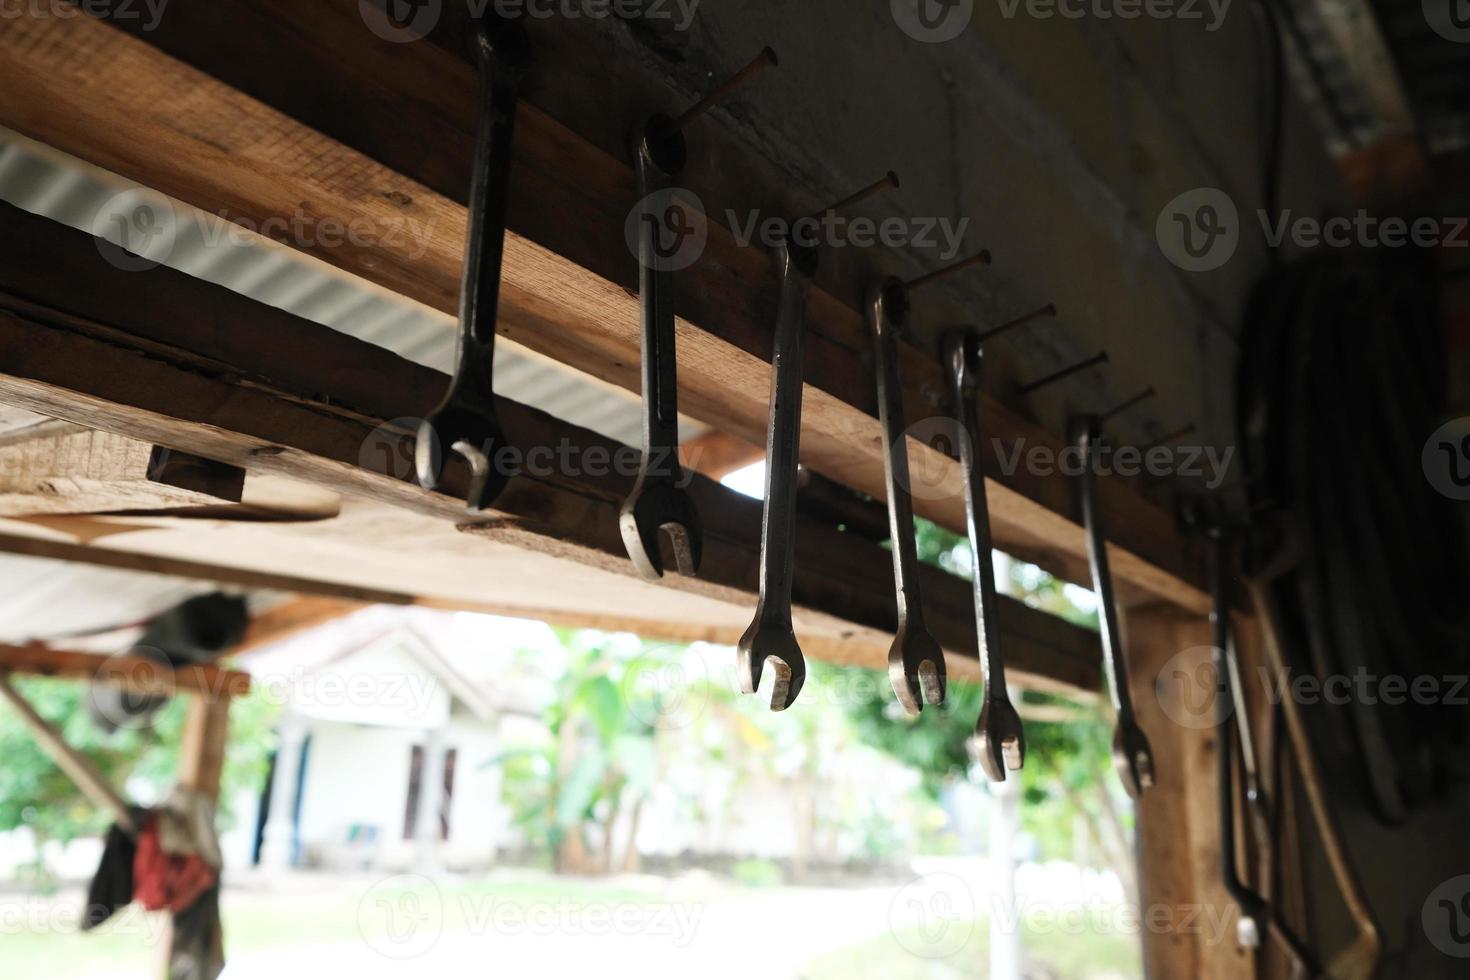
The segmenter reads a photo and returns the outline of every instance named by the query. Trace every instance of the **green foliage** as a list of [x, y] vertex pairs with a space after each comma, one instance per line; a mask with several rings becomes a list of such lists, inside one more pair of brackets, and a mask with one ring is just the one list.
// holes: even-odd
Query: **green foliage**
[[[881, 685], [865, 684], [852, 675], [872, 673], [863, 668], [834, 666], [820, 662], [808, 662], [809, 682], [855, 692], [847, 711], [855, 731], [862, 742], [878, 749], [920, 772], [925, 790], [936, 800], [944, 784], [950, 780], [963, 777], [969, 766], [967, 745], [980, 711], [983, 692], [979, 685], [962, 681], [950, 681], [946, 704], [937, 709], [927, 707], [917, 719], [909, 719], [893, 699], [882, 691]], [[872, 697], [858, 696], [871, 691]]]
[[[72, 680], [17, 679], [14, 684], [41, 715], [58, 727], [69, 744], [86, 756], [111, 784], [124, 791], [135, 786], [146, 800], [164, 796], [175, 778], [187, 699], [178, 696], [156, 714], [151, 725], [104, 735], [91, 720], [87, 708], [88, 686]], [[42, 750], [17, 715], [0, 710], [0, 755], [7, 761], [0, 769], [0, 832], [28, 825], [40, 839], [65, 841], [102, 832], [111, 821], [111, 815], [96, 808]], [[232, 702], [230, 740], [222, 781], [221, 803], [224, 826], [229, 826], [229, 805], [240, 789], [261, 787], [272, 742], [271, 726], [278, 708], [263, 691]]]
[[[1027, 692], [1026, 703], [1065, 710], [1074, 719], [1061, 723], [1027, 721], [1027, 763], [1021, 774], [1027, 806], [1023, 808], [1024, 827], [1037, 839], [1043, 853], [1055, 857], [1070, 856], [1077, 815], [1095, 822], [1099, 817], [1093, 805], [1111, 771], [1111, 728], [1099, 710], [1049, 695]], [[948, 703], [939, 712], [927, 708], [919, 719], [907, 720], [889, 698], [880, 696], [853, 704], [849, 711], [862, 740], [922, 772], [925, 791], [936, 796], [947, 781], [963, 778], [971, 767], [967, 745], [982, 706], [983, 690], [974, 684], [951, 680]], [[1014, 560], [1004, 564], [1009, 579], [998, 582], [999, 589], [1030, 605], [1091, 629], [1098, 629], [1097, 610], [1081, 608], [1069, 598], [1064, 584], [1036, 566]], [[968, 540], [921, 518], [915, 522], [919, 559], [968, 580], [972, 579], [972, 555]], [[817, 665], [818, 671], [841, 669]], [[1079, 811], [1079, 801], [1090, 809]]]
[[[665, 698], [686, 693], [638, 683], [639, 679], [676, 664], [685, 648], [650, 644], [624, 634], [613, 635], [589, 631], [556, 630], [568, 657], [565, 671], [557, 678], [554, 701], [545, 714], [547, 729], [541, 738], [516, 746], [488, 764], [504, 766], [505, 795], [512, 807], [515, 821], [535, 846], [558, 855], [573, 836], [580, 846], [621, 804], [637, 802], [651, 791], [658, 777], [657, 720], [663, 715]], [[602, 866], [610, 863], [609, 840], [602, 834]], [[542, 652], [522, 651], [524, 657], [542, 656]]]

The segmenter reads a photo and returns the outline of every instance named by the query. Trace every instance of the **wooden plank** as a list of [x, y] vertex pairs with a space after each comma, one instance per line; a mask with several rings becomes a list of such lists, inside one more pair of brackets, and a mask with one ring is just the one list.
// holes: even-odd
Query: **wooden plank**
[[0, 672], [13, 672], [110, 684], [141, 693], [169, 696], [179, 691], [210, 698], [245, 695], [250, 689], [250, 676], [209, 663], [171, 669], [153, 659], [131, 655], [102, 655], [37, 646], [0, 645]]
[[[40, 221], [49, 264], [86, 278], [90, 289], [66, 303], [106, 322], [11, 295], [8, 265], [0, 275], [0, 400], [258, 471], [403, 508], [422, 519], [405, 531], [416, 546], [465, 516], [459, 499], [468, 474], [456, 462], [446, 475], [446, 494], [426, 494], [411, 480], [409, 433], [383, 420], [426, 411], [448, 379], [382, 350], [166, 269], [126, 274], [105, 263], [85, 235]], [[746, 620], [757, 577], [760, 504], [697, 476], [690, 487], [706, 523], [705, 564], [699, 579], [670, 576], [654, 587], [634, 582], [617, 527], [617, 510], [633, 484], [634, 466], [596, 476], [592, 462], [638, 458], [627, 448], [505, 400], [499, 416], [520, 459], [547, 448], [567, 451], [584, 467], [523, 473], [512, 480], [498, 504], [500, 515], [473, 529], [476, 537], [606, 573], [586, 596], [573, 593], [564, 601], [586, 603], [613, 594], [644, 605], [647, 619], [669, 618], [688, 612], [671, 608], [668, 589], [711, 604], [725, 618], [738, 609]], [[849, 641], [880, 663], [896, 620], [889, 553], [877, 545], [808, 518], [799, 522], [796, 594], [805, 630]], [[974, 666], [973, 616], [969, 584], [935, 569], [925, 569], [926, 606], [935, 637], [959, 658], [958, 671]], [[1071, 687], [1094, 691], [1097, 681], [1095, 639], [1082, 631], [1036, 672]], [[268, 531], [262, 524], [231, 546], [263, 550]], [[316, 552], [292, 560], [319, 562], [310, 577], [331, 579], [334, 567]], [[187, 320], [211, 325], [205, 338], [179, 328], [187, 302]], [[403, 546], [402, 539], [361, 542], [381, 553]], [[356, 563], [377, 564], [368, 551], [359, 550]], [[523, 587], [511, 572], [501, 585]], [[293, 355], [283, 360], [276, 339]]]
[[1185, 651], [1200, 651], [1211, 643], [1208, 621], [1173, 608], [1154, 606], [1129, 610], [1124, 628], [1137, 720], [1148, 736], [1154, 753], [1157, 785], [1137, 803], [1137, 819], [1147, 975], [1222, 980], [1253, 976], [1253, 956], [1240, 949], [1234, 939], [1238, 910], [1224, 887], [1220, 867], [1218, 786], [1216, 760], [1217, 742], [1212, 726], [1176, 721], [1199, 716], [1179, 701], [1184, 692], [1165, 675]]
[[0, 516], [17, 516], [163, 510], [239, 502], [238, 490], [232, 500], [203, 491], [170, 485], [153, 479], [152, 446], [113, 434], [84, 430], [33, 439], [0, 449]]
[[[375, 231], [371, 247], [349, 241], [311, 251], [332, 264], [444, 311], [455, 310], [465, 216], [456, 179], [467, 161], [476, 90], [470, 65], [432, 44], [382, 45], [360, 27], [354, 3], [290, 4], [264, 0], [172, 5], [165, 32], [147, 38], [220, 74], [240, 69], [242, 44], [263, 45], [273, 70], [251, 74], [275, 102], [320, 101], [323, 91], [343, 91], [356, 110], [334, 111], [353, 147], [335, 141], [108, 26], [86, 19], [18, 19], [0, 39], [0, 123], [195, 205], [257, 227], [299, 214], [311, 229], [328, 220]], [[500, 331], [531, 348], [632, 389], [638, 385], [638, 315], [629, 290], [635, 271], [622, 237], [633, 184], [628, 165], [583, 141], [529, 105], [521, 111], [505, 273]], [[774, 284], [767, 255], [738, 247], [730, 233], [714, 226], [703, 259], [689, 275], [678, 331], [682, 407], [692, 416], [754, 444], [762, 441], [766, 420]], [[885, 490], [869, 374], [863, 364], [867, 333], [856, 310], [817, 290], [810, 304], [802, 462], [820, 473], [881, 499]], [[1059, 452], [1063, 442], [988, 397], [983, 412], [994, 440], [982, 446], [997, 544], [1075, 581], [1085, 581], [1085, 542], [1074, 484], [1064, 475], [1003, 467], [996, 445]], [[1119, 583], [1198, 611], [1207, 607], [1197, 555], [1177, 534], [1172, 517], [1117, 479], [1103, 479], [1100, 492]], [[929, 484], [916, 502], [920, 514], [954, 530], [963, 527], [960, 468], [954, 458], [911, 439], [914, 468]], [[938, 361], [910, 347], [902, 355], [910, 420], [948, 414]], [[309, 234], [287, 242], [303, 248], [323, 237]], [[392, 155], [403, 174], [374, 161]], [[286, 111], [320, 117], [293, 103]]]

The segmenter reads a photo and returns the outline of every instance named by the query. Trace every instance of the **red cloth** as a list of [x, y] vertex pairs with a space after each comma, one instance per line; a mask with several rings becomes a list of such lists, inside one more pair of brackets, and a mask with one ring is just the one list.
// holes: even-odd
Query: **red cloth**
[[148, 911], [167, 910], [178, 913], [188, 909], [217, 882], [217, 873], [197, 854], [182, 856], [168, 854], [161, 848], [158, 838], [157, 818], [153, 817], [141, 831], [134, 861], [134, 898]]

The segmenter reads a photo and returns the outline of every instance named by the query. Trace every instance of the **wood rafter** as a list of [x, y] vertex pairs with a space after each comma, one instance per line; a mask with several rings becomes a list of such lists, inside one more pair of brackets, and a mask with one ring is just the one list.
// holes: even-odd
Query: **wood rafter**
[[[495, 608], [525, 575], [512, 556], [535, 553], [562, 563], [560, 594], [541, 600], [585, 613], [588, 594], [617, 595], [621, 613], [649, 623], [696, 620], [718, 608], [722, 638], [734, 639], [728, 625], [748, 618], [755, 585], [760, 504], [698, 476], [691, 487], [707, 528], [705, 564], [699, 580], [670, 576], [655, 586], [634, 579], [617, 530], [616, 510], [632, 486], [632, 471], [595, 476], [558, 469], [515, 477], [497, 504], [500, 514], [458, 536], [447, 530], [465, 517], [459, 500], [468, 474], [452, 465], [443, 495], [423, 492], [410, 479], [411, 435], [387, 420], [427, 412], [447, 378], [383, 350], [165, 268], [130, 274], [109, 264], [84, 234], [0, 205], [0, 218], [29, 244], [0, 252], [0, 400], [256, 471], [272, 473], [397, 508], [397, 531], [360, 540], [360, 527], [327, 520], [310, 524], [317, 577], [324, 579], [380, 570], [383, 555], [403, 551], [372, 584], [347, 582], [382, 593], [385, 578], [394, 581], [397, 594]], [[895, 621], [889, 553], [874, 543], [806, 518], [799, 527], [797, 592], [803, 637], [836, 660], [881, 665]], [[1096, 636], [1007, 599], [1000, 614], [1018, 672], [1072, 689], [1095, 690], [1098, 682]], [[935, 569], [925, 569], [926, 602], [935, 634], [958, 657], [956, 671], [973, 673], [974, 627], [969, 584]], [[594, 450], [606, 461], [631, 450], [512, 402], [501, 401], [500, 418], [523, 458], [535, 447], [564, 446], [590, 462]], [[248, 531], [250, 541], [285, 541], [291, 525], [261, 525]], [[272, 542], [261, 559], [301, 576], [300, 556], [285, 557]], [[316, 557], [334, 532], [355, 557], [341, 562]], [[419, 558], [424, 541], [442, 541], [442, 550]], [[85, 292], [64, 288], [75, 280], [89, 283]], [[557, 608], [525, 603], [552, 618]], [[190, 528], [190, 539], [198, 541], [206, 528]]]
[[[313, 228], [326, 219], [379, 230], [373, 242], [310, 250], [336, 266], [441, 310], [454, 310], [465, 222], [462, 197], [475, 107], [474, 73], [466, 61], [435, 44], [387, 45], [362, 28], [356, 4], [337, 0], [307, 5], [274, 0], [179, 0], [146, 43], [89, 18], [18, 19], [0, 38], [0, 124], [214, 213], [260, 226], [300, 216]], [[503, 335], [630, 389], [638, 384], [638, 318], [631, 288], [635, 270], [623, 240], [625, 217], [635, 196], [630, 168], [528, 105], [520, 113], [500, 328]], [[738, 247], [729, 233], [714, 225], [703, 259], [686, 277], [679, 326], [681, 405], [692, 416], [750, 442], [761, 442], [766, 422], [774, 284], [767, 255]], [[856, 310], [817, 290], [810, 307], [802, 461], [818, 472], [872, 496], [883, 496], [883, 476], [868, 373], [862, 365], [867, 333]], [[1085, 541], [1073, 484], [1066, 476], [1003, 470], [993, 442], [983, 447], [997, 545], [1075, 580], [1085, 580]], [[1201, 612], [1207, 607], [1198, 561], [1168, 515], [1121, 481], [1103, 479], [1101, 494], [1119, 586]], [[963, 528], [960, 467], [951, 457], [911, 440], [914, 462], [936, 489], [915, 502], [920, 514], [954, 530]], [[910, 420], [948, 413], [937, 360], [909, 347], [902, 356]], [[1003, 445], [1062, 449], [1062, 441], [988, 398], [983, 410], [991, 435]]]

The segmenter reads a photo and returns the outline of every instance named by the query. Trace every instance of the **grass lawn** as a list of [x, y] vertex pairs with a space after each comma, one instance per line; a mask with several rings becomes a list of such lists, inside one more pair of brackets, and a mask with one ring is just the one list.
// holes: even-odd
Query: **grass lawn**
[[[0, 977], [97, 978], [152, 976], [166, 916], [141, 912], [136, 906], [124, 910], [91, 934], [77, 933], [77, 910], [84, 899], [80, 892], [69, 890], [55, 897], [0, 896]], [[364, 919], [359, 913], [364, 893], [375, 883], [373, 878], [330, 890], [311, 889], [274, 895], [227, 887], [222, 912], [227, 951], [235, 955], [256, 951], [360, 941], [364, 934]], [[634, 905], [658, 901], [660, 896], [596, 882], [538, 877], [479, 880], [442, 886], [445, 932], [467, 929], [466, 912], [482, 908], [484, 900], [525, 905], [574, 898], [577, 902]], [[373, 897], [391, 900], [411, 889], [374, 889]]]
[[[960, 949], [931, 959], [914, 953], [925, 948], [924, 938], [915, 929], [906, 934], [881, 936], [823, 956], [810, 963], [802, 975], [808, 980], [984, 980], [988, 977], [988, 924], [979, 920]], [[1041, 934], [1028, 930], [1023, 933], [1024, 957], [1028, 975], [1066, 980], [1128, 980], [1142, 976], [1141, 954], [1138, 936], [1106, 935], [1093, 932], [1061, 935], [1053, 933]]]
[[[941, 950], [916, 929], [891, 931], [888, 921], [889, 895], [881, 890], [841, 891], [744, 886], [716, 880], [680, 883], [675, 897], [668, 882], [651, 879], [612, 881], [560, 878], [534, 872], [510, 872], [477, 879], [429, 884], [422, 878], [322, 878], [301, 875], [273, 888], [243, 880], [227, 888], [223, 912], [227, 951], [233, 957], [298, 949], [306, 959], [331, 958], [333, 949], [360, 948], [380, 937], [387, 920], [371, 913], [378, 904], [400, 905], [406, 897], [431, 905], [448, 944], [461, 943], [469, 951], [492, 948], [498, 937], [487, 926], [489, 910], [571, 907], [584, 910], [666, 905], [670, 902], [712, 907], [694, 944], [678, 952], [662, 966], [692, 976], [745, 961], [748, 936], [775, 914], [794, 921], [807, 915], [799, 910], [837, 903], [863, 917], [854, 930], [850, 913], [828, 909], [828, 924], [801, 937], [820, 940], [792, 950], [780, 974], [803, 980], [975, 980], [987, 976], [988, 926], [956, 919], [957, 937]], [[52, 899], [0, 898], [0, 977], [44, 977], [59, 980], [153, 980], [165, 918], [128, 909], [92, 935], [78, 935], [72, 917], [82, 898], [74, 889]], [[1127, 980], [1141, 975], [1138, 937], [1095, 930], [1044, 933], [1028, 927], [1024, 938], [1028, 976], [1073, 980]], [[592, 966], [606, 965], [613, 977], [630, 952], [612, 936], [596, 944]], [[548, 946], [515, 947], [539, 957]]]

